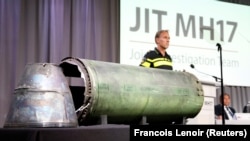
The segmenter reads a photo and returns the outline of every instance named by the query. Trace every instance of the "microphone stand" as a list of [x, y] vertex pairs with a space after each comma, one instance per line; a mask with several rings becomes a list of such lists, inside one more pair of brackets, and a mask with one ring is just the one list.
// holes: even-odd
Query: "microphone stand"
[[220, 44], [218, 43], [215, 45], [218, 46], [218, 51], [220, 51], [220, 62], [221, 76], [221, 94], [222, 100], [221, 98], [222, 104], [222, 125], [225, 125], [225, 118], [224, 111], [225, 113], [224, 108], [224, 93], [223, 78], [223, 73], [222, 58], [222, 49]]
[[200, 71], [194, 68], [196, 67], [192, 64], [190, 66], [191, 68], [196, 70], [198, 72], [202, 74], [210, 76], [214, 78], [216, 82], [220, 81], [222, 79], [216, 76], [211, 75]]

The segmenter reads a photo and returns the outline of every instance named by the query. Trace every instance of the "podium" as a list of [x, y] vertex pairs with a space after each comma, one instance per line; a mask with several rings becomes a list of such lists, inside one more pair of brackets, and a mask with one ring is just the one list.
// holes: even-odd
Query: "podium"
[[213, 83], [202, 81], [201, 82], [203, 87], [204, 95], [204, 102], [202, 107], [199, 113], [193, 118], [189, 118], [188, 117], [186, 125], [194, 125], [199, 124], [197, 125], [203, 124], [207, 124], [212, 125], [210, 124], [215, 124], [214, 106], [214, 100], [216, 97], [216, 91], [217, 83]]

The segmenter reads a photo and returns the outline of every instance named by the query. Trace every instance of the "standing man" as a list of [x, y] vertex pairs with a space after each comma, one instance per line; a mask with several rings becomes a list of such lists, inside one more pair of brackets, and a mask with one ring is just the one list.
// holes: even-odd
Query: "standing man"
[[[167, 30], [160, 30], [156, 32], [155, 37], [155, 42], [157, 46], [154, 49], [149, 51], [145, 54], [143, 59], [139, 66], [145, 67], [148, 68], [156, 68], [168, 70], [173, 70], [172, 62], [172, 58], [171, 57], [167, 52], [166, 50], [168, 49], [169, 45], [170, 38], [169, 31]], [[186, 123], [186, 119], [184, 117], [180, 119], [176, 119], [172, 121], [167, 121], [163, 124], [184, 124]]]
[[172, 58], [171, 57], [166, 51], [166, 50], [169, 46], [170, 37], [169, 32], [168, 30], [161, 30], [157, 32], [156, 33], [155, 38], [155, 42], [157, 46], [154, 50], [151, 50], [149, 51], [145, 54], [143, 59], [141, 63], [140, 62], [140, 66], [151, 68], [158, 68], [162, 69], [173, 70], [172, 62]]

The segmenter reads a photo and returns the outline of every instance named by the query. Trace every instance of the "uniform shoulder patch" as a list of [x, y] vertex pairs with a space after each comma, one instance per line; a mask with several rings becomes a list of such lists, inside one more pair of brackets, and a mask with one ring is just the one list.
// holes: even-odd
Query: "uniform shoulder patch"
[[148, 50], [147, 53], [155, 52], [154, 51], [154, 50]]

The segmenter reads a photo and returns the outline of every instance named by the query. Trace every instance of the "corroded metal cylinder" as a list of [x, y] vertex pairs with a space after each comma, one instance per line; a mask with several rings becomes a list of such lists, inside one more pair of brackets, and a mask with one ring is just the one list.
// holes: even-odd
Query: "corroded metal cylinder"
[[74, 127], [78, 126], [77, 118], [71, 92], [67, 81], [60, 67], [54, 64], [48, 63], [35, 63], [26, 65], [24, 72], [14, 92], [12, 103], [5, 122], [4, 127], [8, 128], [11, 127]]
[[91, 120], [106, 114], [109, 123], [131, 123], [143, 117], [147, 117], [147, 122], [152, 122], [165, 123], [163, 122], [184, 118], [193, 118], [199, 113], [202, 107], [204, 99], [204, 95], [201, 83], [193, 74], [187, 72], [166, 70], [128, 65], [77, 58], [73, 58], [69, 57], [62, 60], [61, 65], [64, 75], [70, 77], [81, 77], [84, 81], [85, 92], [83, 92], [84, 98], [80, 107], [76, 107], [77, 109], [78, 120], [83, 124], [88, 124]]

